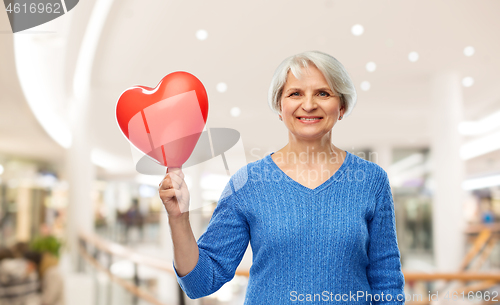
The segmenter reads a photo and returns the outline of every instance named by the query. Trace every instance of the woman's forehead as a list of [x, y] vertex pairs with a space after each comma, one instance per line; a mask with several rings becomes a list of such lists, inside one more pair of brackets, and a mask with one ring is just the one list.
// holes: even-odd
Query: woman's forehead
[[293, 86], [297, 86], [310, 85], [314, 87], [323, 87], [326, 85], [327, 89], [329, 87], [325, 77], [315, 66], [315, 70], [310, 71], [304, 70], [298, 79], [291, 70], [288, 71], [286, 80], [284, 88], [287, 88]]

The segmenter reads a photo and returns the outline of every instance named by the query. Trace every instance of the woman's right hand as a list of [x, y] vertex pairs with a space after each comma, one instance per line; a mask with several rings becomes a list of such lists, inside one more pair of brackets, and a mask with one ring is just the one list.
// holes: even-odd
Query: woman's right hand
[[189, 211], [189, 203], [190, 197], [188, 189], [186, 184], [184, 180], [184, 175], [181, 168], [167, 168], [167, 172], [163, 180], [159, 185], [159, 194], [165, 208], [170, 218], [174, 219], [179, 218], [186, 214], [182, 213]]

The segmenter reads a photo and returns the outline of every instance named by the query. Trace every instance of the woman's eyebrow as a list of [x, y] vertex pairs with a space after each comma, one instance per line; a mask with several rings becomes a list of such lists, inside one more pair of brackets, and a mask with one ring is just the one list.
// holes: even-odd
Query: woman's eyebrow
[[332, 91], [333, 92], [330, 88], [324, 87], [322, 88], [320, 88], [315, 91]]
[[[326, 87], [321, 87], [323, 88], [319, 88], [314, 91], [328, 91], [333, 92], [330, 88]], [[296, 90], [300, 91], [302, 89], [298, 88], [290, 88], [286, 90], [285, 93], [291, 91], [296, 91]]]
[[290, 91], [294, 91], [299, 90], [299, 91], [302, 89], [298, 88], [290, 88], [286, 90], [285, 93]]

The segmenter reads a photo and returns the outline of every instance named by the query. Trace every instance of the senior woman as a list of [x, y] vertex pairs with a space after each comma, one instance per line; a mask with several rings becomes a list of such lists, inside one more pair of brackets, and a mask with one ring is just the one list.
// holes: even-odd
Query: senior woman
[[223, 192], [206, 230], [196, 242], [189, 223], [189, 194], [182, 171], [178, 168], [168, 170], [164, 180], [160, 183], [159, 194], [168, 213], [174, 251], [173, 267], [179, 284], [190, 298], [198, 298], [212, 294], [233, 278], [250, 241], [253, 254], [253, 260], [244, 304], [282, 304], [340, 302], [344, 304], [404, 304], [404, 283], [395, 228], [394, 206], [387, 173], [380, 167], [332, 144], [332, 128], [352, 111], [356, 101], [356, 93], [352, 82], [343, 65], [330, 55], [316, 51], [309, 51], [286, 58], [277, 69], [271, 82], [268, 102], [287, 128], [289, 142], [285, 147], [239, 169], [230, 179]]

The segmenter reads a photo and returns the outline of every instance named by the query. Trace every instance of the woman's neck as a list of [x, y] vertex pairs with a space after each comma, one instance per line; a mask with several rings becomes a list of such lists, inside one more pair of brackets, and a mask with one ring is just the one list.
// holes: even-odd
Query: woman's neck
[[338, 148], [328, 139], [325, 141], [291, 141], [284, 147], [275, 153], [274, 159], [279, 161], [280, 163], [288, 165], [288, 166], [295, 165], [307, 167], [328, 166], [334, 166], [342, 164], [346, 154], [344, 150]]

